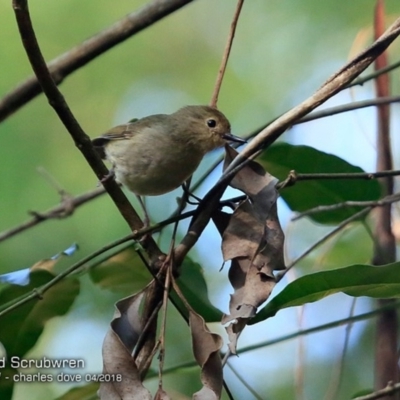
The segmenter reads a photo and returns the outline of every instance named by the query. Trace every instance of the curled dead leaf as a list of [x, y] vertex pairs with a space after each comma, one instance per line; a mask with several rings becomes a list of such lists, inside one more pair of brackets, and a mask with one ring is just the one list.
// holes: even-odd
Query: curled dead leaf
[[[235, 353], [237, 339], [247, 320], [255, 315], [258, 307], [269, 297], [276, 282], [273, 271], [285, 268], [283, 252], [284, 235], [278, 219], [276, 202], [278, 197], [278, 193], [275, 187], [277, 180], [265, 171], [262, 166], [251, 160], [247, 165], [238, 172], [231, 182], [231, 186], [244, 192], [249, 197], [239, 204], [232, 215], [221, 212], [216, 212], [213, 219], [223, 238], [222, 247], [224, 261], [232, 260], [229, 272], [229, 278], [234, 290], [229, 307], [231, 315], [225, 315], [222, 320], [223, 325], [235, 319], [237, 325], [226, 328], [231, 341], [230, 350]], [[224, 170], [238, 153], [227, 145]]]
[[143, 329], [139, 309], [147, 288], [136, 294], [128, 297], [117, 302], [114, 317], [111, 323], [111, 327], [105, 338], [102, 351], [103, 357], [103, 373], [115, 377], [111, 382], [101, 383], [99, 391], [100, 399], [107, 400], [151, 400], [152, 397], [149, 391], [143, 386], [140, 374], [132, 355], [132, 352], [139, 339]]
[[189, 320], [192, 337], [193, 352], [196, 360], [202, 370], [201, 379], [203, 385], [202, 389], [193, 395], [193, 399], [200, 400], [216, 400], [220, 398], [222, 390], [223, 379], [221, 358], [219, 352], [222, 346], [222, 338], [218, 335], [210, 332], [203, 318], [192, 310], [189, 310]]
[[186, 300], [179, 288], [174, 278], [173, 281], [173, 287], [177, 294], [184, 304], [189, 313], [189, 324], [191, 332], [193, 353], [197, 363], [201, 368], [201, 380], [203, 385], [200, 391], [193, 394], [193, 399], [200, 400], [218, 400], [221, 396], [223, 384], [222, 361], [221, 362], [220, 352], [223, 342], [221, 337], [217, 334], [210, 332], [203, 318], [195, 312]]

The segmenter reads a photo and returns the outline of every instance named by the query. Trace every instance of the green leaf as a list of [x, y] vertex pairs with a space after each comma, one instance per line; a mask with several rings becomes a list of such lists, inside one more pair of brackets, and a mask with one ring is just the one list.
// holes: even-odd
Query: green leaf
[[297, 306], [316, 301], [333, 294], [341, 292], [354, 297], [365, 296], [376, 298], [393, 298], [400, 297], [400, 262], [381, 266], [374, 266], [358, 264], [338, 269], [320, 272], [304, 276], [289, 284], [262, 309], [248, 324], [253, 324], [264, 320], [275, 315], [280, 310], [289, 307]]
[[[194, 310], [203, 317], [206, 322], [213, 322], [220, 321], [222, 317], [222, 312], [212, 305], [208, 297], [208, 288], [204, 277], [202, 268], [199, 264], [194, 262], [190, 259], [186, 258], [181, 267], [181, 274], [177, 281], [179, 287], [187, 301]], [[188, 314], [184, 305], [175, 292], [171, 292], [171, 295], [181, 311], [186, 315]]]
[[91, 400], [95, 398], [97, 398], [97, 392], [99, 388], [99, 383], [91, 383], [86, 385], [74, 388], [73, 388], [66, 393], [54, 400]]
[[[142, 289], [148, 284], [152, 277], [143, 264], [143, 262], [135, 250], [135, 246], [129, 246], [129, 247], [115, 254], [107, 260], [92, 268], [89, 273], [90, 277], [94, 283], [106, 289], [128, 295], [134, 292]], [[222, 317], [222, 312], [213, 306], [209, 300], [208, 295], [208, 290], [201, 266], [190, 259], [186, 258], [181, 267], [181, 273], [177, 281], [179, 287], [187, 300], [196, 312], [203, 316], [206, 322], [211, 322], [220, 321]], [[172, 292], [173, 298], [180, 310], [187, 315], [185, 307], [176, 294]]]
[[[71, 278], [66, 278], [49, 289], [44, 294], [42, 299], [36, 298], [24, 304], [0, 317], [0, 340], [6, 351], [8, 361], [13, 356], [23, 357], [36, 343], [42, 333], [47, 322], [54, 317], [65, 315], [72, 305], [75, 299], [79, 295], [80, 285], [79, 280]], [[45, 284], [55, 277], [55, 274], [48, 271], [39, 269], [30, 273], [29, 285], [24, 286], [16, 285], [15, 284], [9, 285], [0, 292], [0, 305], [4, 305], [11, 302], [20, 297]], [[6, 363], [6, 368], [2, 370], [3, 375], [9, 376], [9, 379], [0, 379], [0, 398], [5, 399], [11, 398], [13, 387], [13, 375], [18, 372], [10, 367], [9, 363]]]
[[139, 291], [148, 284], [152, 277], [144, 265], [142, 260], [135, 249], [135, 245], [132, 245], [120, 251], [101, 263], [92, 267], [89, 272], [89, 276], [93, 282], [103, 288], [126, 295], [130, 295], [134, 292]]
[[[381, 192], [379, 183], [375, 180], [336, 179], [298, 181], [295, 185], [281, 190], [281, 196], [293, 211], [301, 212], [322, 205], [329, 205], [351, 200], [360, 201], [375, 200], [379, 198]], [[360, 168], [355, 166], [334, 155], [320, 151], [308, 146], [297, 146], [279, 142], [270, 147], [258, 160], [266, 169], [269, 173], [283, 180], [287, 177], [290, 171], [294, 170], [298, 173], [354, 173], [365, 172]], [[361, 210], [358, 206], [350, 208], [344, 208], [332, 211], [313, 214], [309, 217], [317, 222], [325, 224], [337, 224]]]
[[[45, 292], [42, 299], [36, 298], [0, 317], [0, 341], [6, 349], [8, 357], [12, 355], [21, 357], [29, 351], [35, 344], [42, 333], [45, 325], [47, 321], [56, 316], [61, 316], [66, 314], [72, 305], [79, 293], [80, 285], [79, 280], [69, 278], [63, 280], [55, 285]], [[30, 273], [30, 282], [28, 286], [10, 285], [0, 292], [0, 304], [8, 303], [21, 296], [30, 292], [48, 282], [55, 277], [55, 274], [45, 270], [37, 270]]]

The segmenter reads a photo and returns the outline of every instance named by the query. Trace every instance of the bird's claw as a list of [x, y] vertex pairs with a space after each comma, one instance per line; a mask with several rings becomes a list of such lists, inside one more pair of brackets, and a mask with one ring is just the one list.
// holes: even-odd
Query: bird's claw
[[99, 185], [100, 183], [102, 184], [110, 179], [115, 177], [115, 171], [113, 167], [112, 169], [110, 169], [108, 173], [101, 179], [99, 181]]

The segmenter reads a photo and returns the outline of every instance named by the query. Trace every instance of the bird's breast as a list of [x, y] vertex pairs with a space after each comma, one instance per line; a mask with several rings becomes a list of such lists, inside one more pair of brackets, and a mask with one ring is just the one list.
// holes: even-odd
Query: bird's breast
[[[136, 194], [141, 195], [158, 195], [166, 193], [175, 189], [181, 185], [195, 170], [198, 166], [203, 156], [201, 152], [181, 146], [158, 146], [150, 143], [127, 143], [123, 140], [113, 142], [113, 146], [107, 146], [106, 151], [107, 158], [113, 165], [117, 180], [123, 184], [130, 190]], [[137, 151], [139, 146], [141, 151]]]

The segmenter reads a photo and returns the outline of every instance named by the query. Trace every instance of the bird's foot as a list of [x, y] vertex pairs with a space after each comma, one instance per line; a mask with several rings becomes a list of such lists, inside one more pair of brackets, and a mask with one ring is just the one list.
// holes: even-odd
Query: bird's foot
[[115, 172], [114, 168], [111, 168], [107, 174], [101, 179], [100, 178], [99, 185], [100, 183], [102, 184], [110, 179], [115, 178]]
[[[186, 183], [182, 183], [182, 188], [184, 192], [184, 196], [182, 197], [182, 201], [183, 203], [187, 203], [193, 205], [198, 205], [201, 201], [201, 199], [193, 194], [194, 193], [191, 193]], [[190, 198], [194, 198], [196, 201], [194, 202], [190, 200]]]

